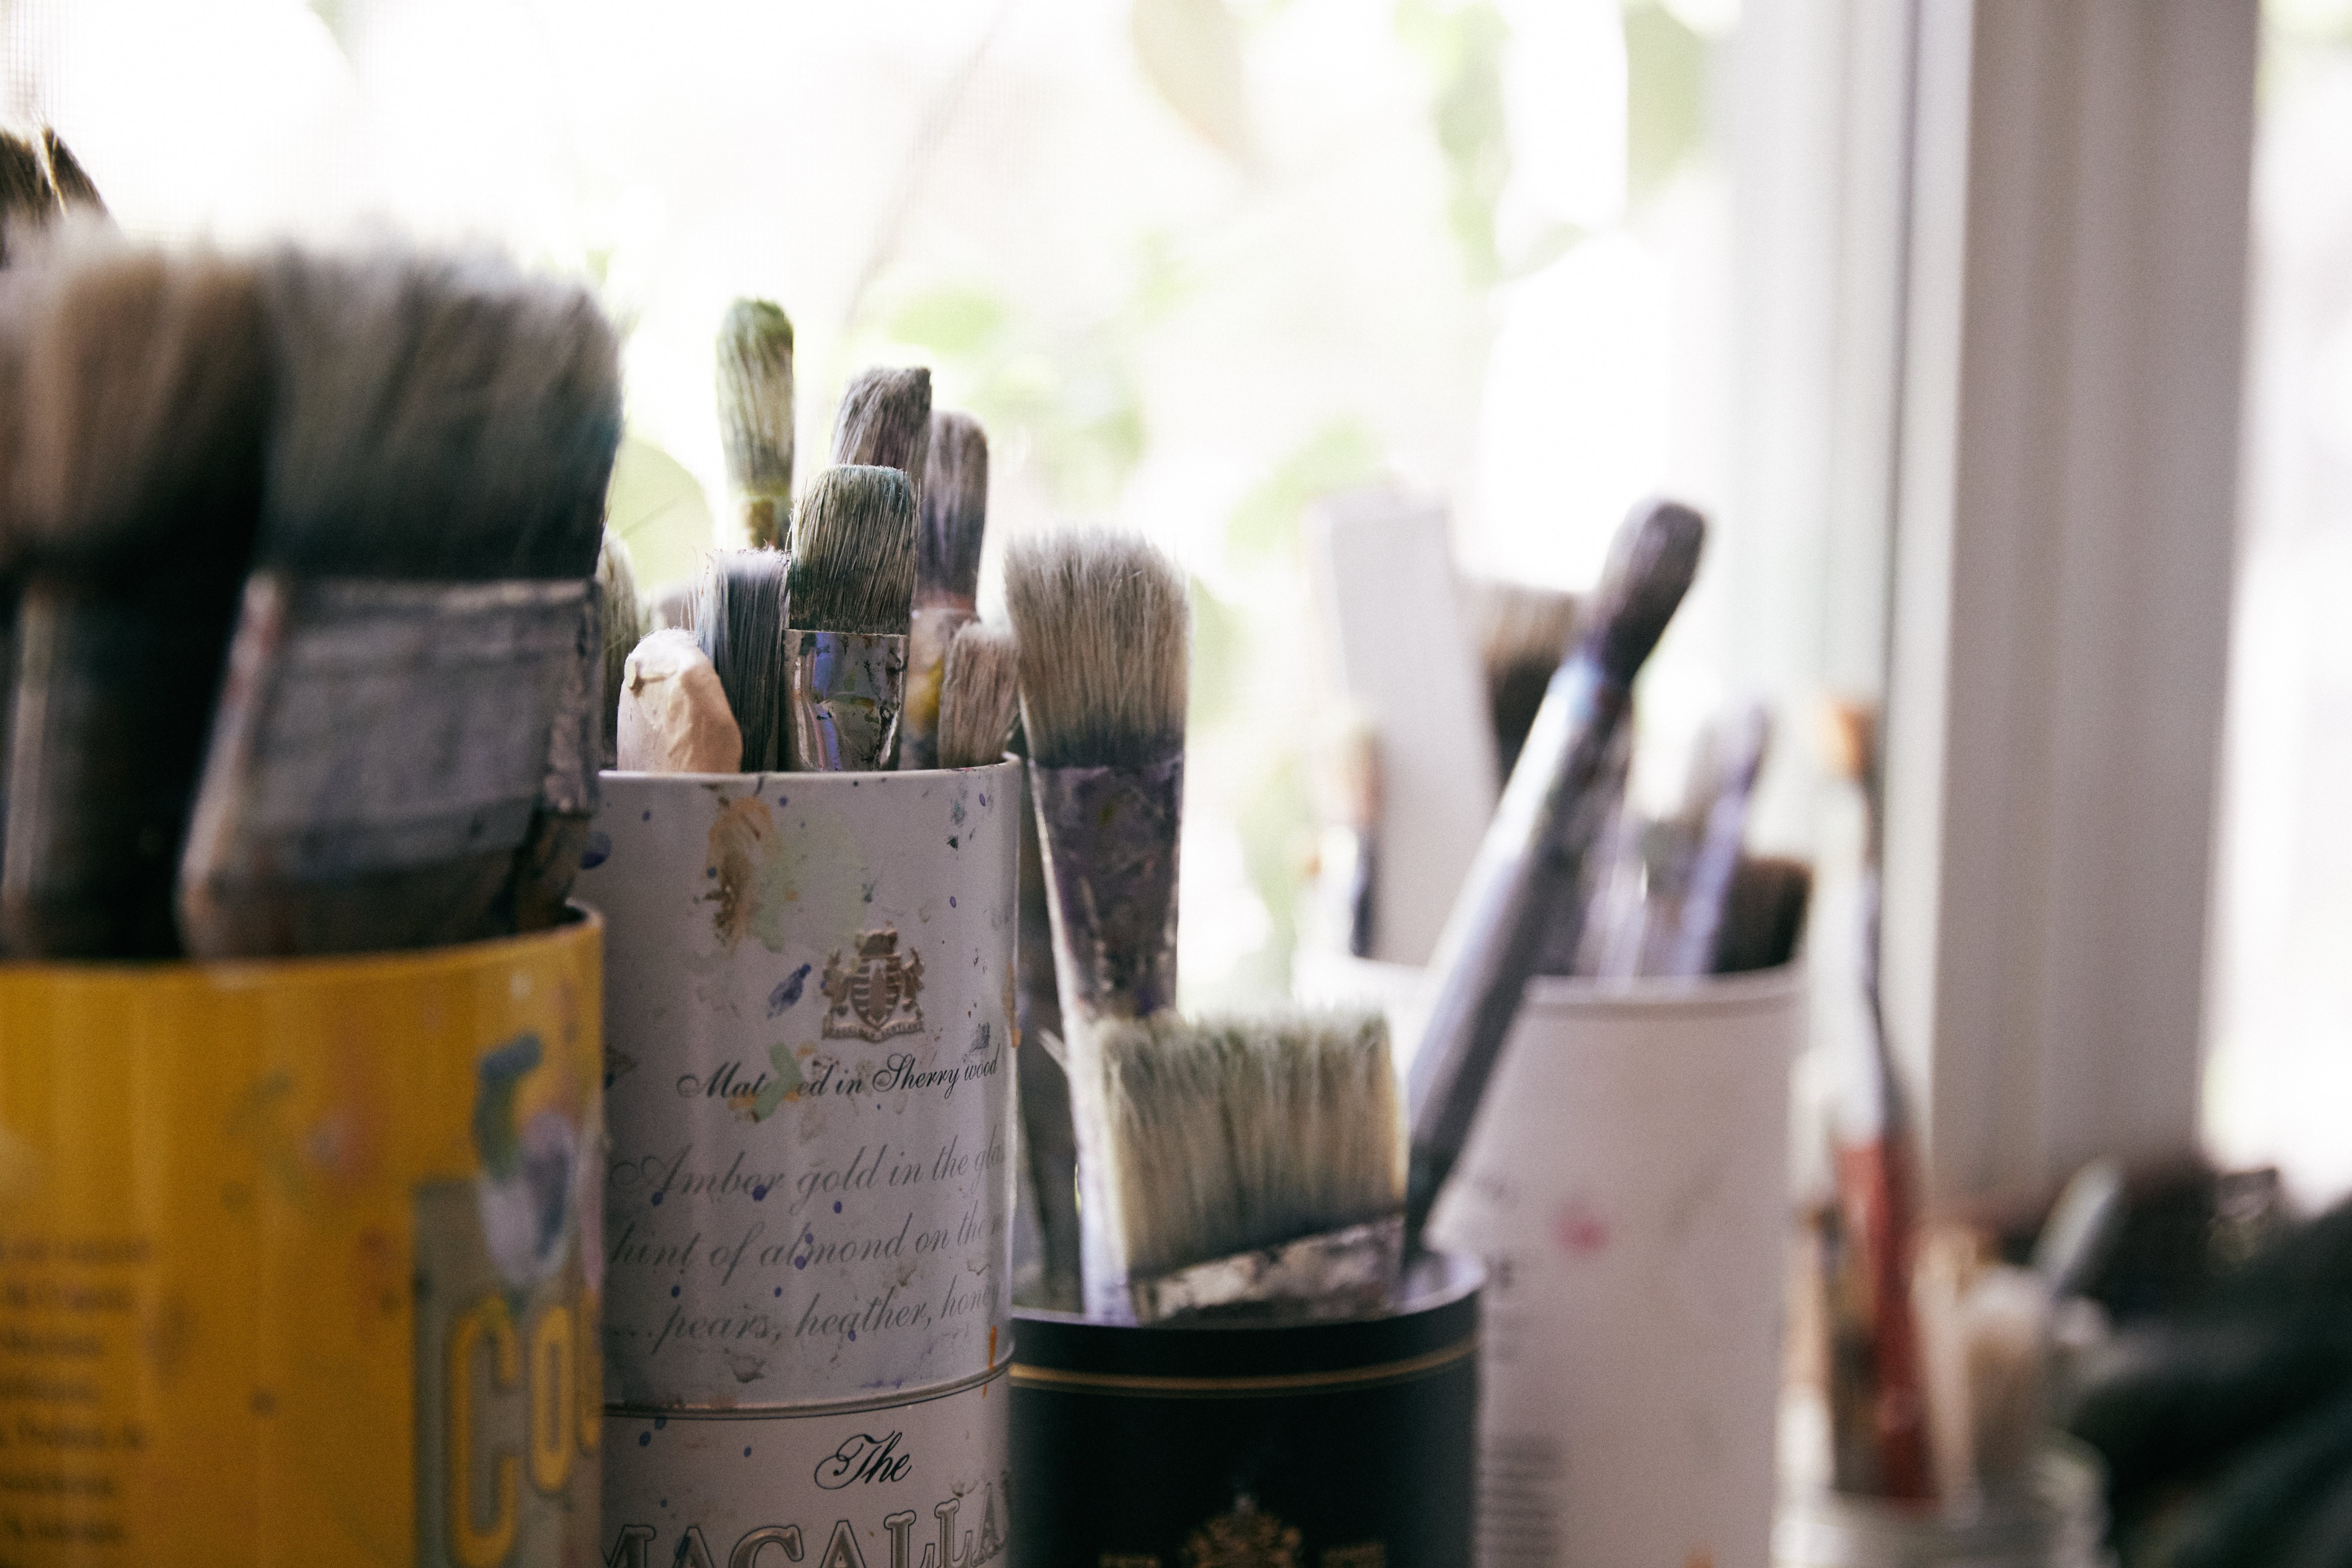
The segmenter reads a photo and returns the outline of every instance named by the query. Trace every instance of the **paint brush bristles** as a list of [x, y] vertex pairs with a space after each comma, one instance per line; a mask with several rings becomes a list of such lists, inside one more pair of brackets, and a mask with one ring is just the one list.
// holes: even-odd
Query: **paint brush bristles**
[[1580, 597], [1563, 591], [1498, 579], [1468, 584], [1495, 735], [1500, 776], [1508, 778], [1552, 676], [1570, 652], [1579, 620]]
[[988, 487], [988, 444], [981, 424], [968, 414], [950, 410], [935, 414], [931, 418], [928, 461], [921, 486], [915, 602], [919, 605], [947, 605], [969, 610], [975, 604], [985, 530]]
[[1006, 603], [1019, 643], [1024, 721], [1032, 759], [1041, 767], [1139, 767], [1164, 761], [1181, 751], [1188, 691], [1190, 616], [1183, 574], [1171, 560], [1139, 536], [1097, 529], [1017, 540], [1006, 550]]
[[260, 290], [250, 268], [202, 256], [179, 259], [96, 240], [56, 249], [8, 298], [8, 326], [21, 365], [14, 459], [0, 555], [16, 555], [26, 578], [15, 721], [9, 740], [9, 841], [0, 879], [0, 922], [10, 952], [41, 957], [153, 957], [173, 953], [172, 885], [210, 711], [255, 529], [268, 382]]
[[829, 459], [836, 466], [878, 466], [895, 468], [907, 476], [919, 505], [927, 472], [930, 426], [931, 390], [928, 368], [871, 368], [856, 378], [845, 390], [836, 416]]
[[979, 766], [1002, 761], [1011, 739], [1019, 697], [1017, 650], [1011, 629], [977, 621], [963, 626], [950, 644], [945, 658], [940, 712], [938, 766], [951, 768]]
[[1099, 1190], [1108, 1202], [1127, 1279], [1140, 1281], [1235, 1255], [1386, 1219], [1402, 1207], [1404, 1137], [1385, 1023], [1378, 1015], [1342, 1014], [1183, 1021], [1165, 1012], [1150, 1018], [1106, 1024], [1075, 1073], [1078, 1110], [1107, 1132], [1108, 1168]]
[[820, 473], [804, 496], [794, 519], [787, 678], [791, 768], [796, 771], [869, 771], [888, 768], [894, 760], [906, 690], [908, 645], [915, 568], [915, 500], [906, 476], [891, 467], [849, 465]]
[[263, 547], [267, 561], [305, 574], [423, 580], [587, 578], [593, 572], [603, 530], [604, 494], [621, 424], [618, 339], [584, 289], [531, 279], [506, 265], [481, 258], [449, 260], [395, 253], [341, 259], [289, 256], [271, 270], [271, 300], [281, 397], [271, 434]]
[[614, 721], [624, 684], [627, 658], [650, 629], [645, 605], [638, 590], [631, 553], [625, 541], [607, 529], [602, 539], [597, 572], [601, 613], [604, 766], [617, 765], [617, 738]]
[[911, 486], [905, 474], [889, 466], [838, 466], [817, 475], [804, 495], [793, 523], [791, 581], [792, 623], [794, 629], [903, 637], [908, 632], [916, 571], [915, 505]]
[[793, 331], [782, 309], [765, 300], [740, 298], [729, 306], [718, 338], [718, 407], [728, 479], [738, 498], [749, 542], [754, 546], [782, 546], [788, 532], [794, 453]]
[[774, 771], [783, 766], [788, 557], [772, 548], [714, 552], [707, 562], [695, 616], [697, 638], [716, 671], [741, 734], [742, 751], [738, 768], [746, 773]]

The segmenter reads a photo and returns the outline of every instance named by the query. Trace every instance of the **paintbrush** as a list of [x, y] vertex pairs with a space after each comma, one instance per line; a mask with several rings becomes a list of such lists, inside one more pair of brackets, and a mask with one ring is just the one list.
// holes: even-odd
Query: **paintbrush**
[[941, 765], [937, 740], [946, 652], [960, 628], [977, 619], [976, 599], [986, 518], [988, 447], [979, 422], [962, 412], [946, 411], [931, 416], [926, 470], [920, 488], [915, 597], [910, 633], [908, 695], [902, 721], [900, 768], [916, 769]]
[[16, 684], [8, 750], [8, 845], [0, 865], [0, 939], [12, 955], [46, 958], [156, 957], [173, 954], [172, 887], [210, 711], [255, 533], [269, 381], [260, 288], [251, 267], [203, 255], [175, 258], [90, 237], [14, 274], [5, 310], [19, 378], [10, 491], [0, 522], [24, 583], [16, 635]]
[[1509, 777], [1554, 673], [1570, 652], [1582, 603], [1579, 596], [1560, 590], [1497, 579], [1480, 579], [1465, 583], [1485, 678], [1500, 776]]
[[890, 767], [904, 697], [916, 552], [914, 496], [905, 473], [887, 466], [837, 466], [818, 475], [803, 497], [793, 524], [787, 676], [790, 767], [797, 771], [872, 771]]
[[1750, 702], [1735, 710], [1703, 733], [1686, 787], [1678, 837], [1688, 847], [1657, 905], [1661, 919], [1652, 921], [1642, 972], [1688, 979], [1713, 973], [1733, 881], [1740, 860], [1749, 808], [1769, 735], [1769, 716], [1760, 704]]
[[940, 711], [937, 765], [950, 768], [982, 766], [1003, 761], [1011, 740], [1019, 698], [1017, 650], [1011, 628], [973, 621], [961, 627], [950, 643], [944, 661]]
[[1349, 1315], [1385, 1301], [1401, 1259], [1403, 1135], [1386, 1025], [1377, 1014], [1182, 1020], [1164, 1011], [1140, 1019], [1106, 1019], [1072, 1074], [1079, 1125], [1095, 1127], [1100, 1168], [1087, 1186], [1089, 1226], [1098, 1201], [1108, 1242], [1090, 1253], [1087, 1294], [1096, 1316], [1108, 1315], [1108, 1284], [1092, 1270], [1108, 1267], [1121, 1288], [1117, 1318], [1145, 1323], [1191, 1317]]
[[79, 212], [102, 220], [106, 210], [93, 184], [54, 130], [45, 127], [30, 137], [0, 130], [0, 266], [16, 258], [33, 236], [68, 213]]
[[550, 731], [549, 749], [540, 797], [523, 844], [516, 850], [503, 904], [492, 916], [498, 928], [520, 933], [551, 929], [564, 919], [570, 889], [579, 871], [599, 804], [598, 775], [604, 762], [610, 720], [604, 707], [603, 584], [601, 575], [588, 584], [589, 591], [576, 616], [574, 652], [565, 670]]
[[[1091, 1070], [1099, 1025], [1107, 1020], [1146, 1017], [1173, 1004], [1177, 976], [1178, 884], [1190, 633], [1186, 580], [1173, 562], [1137, 535], [1083, 529], [1014, 541], [1006, 552], [1006, 601], [1018, 643], [1023, 720], [1046, 892], [1066, 1058], [1073, 1078]], [[1088, 1305], [1119, 1312], [1124, 1297], [1108, 1198], [1094, 1195], [1108, 1176], [1106, 1129], [1080, 1115], [1075, 1124], [1082, 1269]]]
[[627, 655], [616, 720], [617, 766], [624, 772], [730, 773], [739, 771], [743, 747], [741, 734], [716, 671], [690, 631], [667, 627], [649, 634]]
[[286, 253], [268, 270], [276, 400], [268, 441], [258, 568], [248, 581], [181, 872], [180, 925], [190, 952], [205, 958], [394, 950], [471, 940], [498, 931], [497, 910], [542, 802], [568, 683], [575, 682], [621, 414], [617, 338], [584, 289], [532, 279], [492, 259], [433, 259], [394, 251], [339, 258]]
[[1316, 771], [1319, 815], [1324, 819], [1317, 850], [1315, 878], [1319, 920], [1328, 946], [1358, 957], [1372, 957], [1377, 929], [1378, 830], [1381, 813], [1380, 735], [1369, 715], [1359, 706], [1348, 703], [1333, 721], [1322, 743]]
[[719, 333], [717, 360], [718, 405], [727, 479], [738, 500], [741, 521], [750, 545], [781, 547], [788, 538], [794, 449], [793, 329], [783, 310], [769, 301], [740, 298], [729, 306]]
[[1406, 1216], [1406, 1241], [1416, 1246], [1432, 1207], [1460, 1154], [1542, 946], [1580, 884], [1584, 860], [1604, 822], [1595, 788], [1632, 701], [1632, 685], [1696, 574], [1706, 527], [1699, 513], [1671, 500], [1638, 505], [1618, 537], [1575, 653], [1559, 668], [1449, 919], [1433, 963], [1439, 984], [1412, 1077], [1412, 1142]]
[[1868, 1423], [1864, 1432], [1838, 1434], [1839, 1488], [1916, 1503], [1935, 1499], [1918, 1325], [1912, 1297], [1916, 1167], [1908, 1116], [1885, 1036], [1878, 986], [1880, 825], [1874, 713], [1850, 703], [1831, 709], [1832, 765], [1861, 792], [1865, 825], [1858, 927], [1850, 939], [1859, 942], [1864, 1038], [1845, 1061], [1832, 1119], [1832, 1168], [1844, 1230], [1852, 1241], [1844, 1259], [1853, 1277], [1843, 1295], [1859, 1314], [1858, 1329], [1868, 1344], [1868, 1359], [1855, 1369], [1867, 1382], [1832, 1408]]
[[790, 558], [774, 548], [714, 551], [707, 560], [695, 613], [695, 633], [701, 648], [713, 666], [741, 734], [742, 749], [737, 766], [724, 771], [765, 772], [782, 768], [785, 756], [785, 653]]
[[60, 205], [67, 209], [81, 209], [102, 216], [107, 209], [93, 182], [53, 128], [44, 126], [39, 133], [42, 154]]
[[837, 410], [829, 461], [837, 466], [878, 466], [897, 468], [908, 478], [919, 518], [928, 471], [931, 421], [930, 374], [927, 368], [877, 368], [861, 373], [846, 388]]
[[602, 712], [606, 721], [604, 727], [603, 762], [605, 768], [617, 765], [617, 731], [613, 720], [616, 712], [630, 653], [650, 630], [645, 605], [637, 589], [632, 557], [625, 542], [607, 528], [603, 536], [597, 566], [597, 581], [602, 623]]

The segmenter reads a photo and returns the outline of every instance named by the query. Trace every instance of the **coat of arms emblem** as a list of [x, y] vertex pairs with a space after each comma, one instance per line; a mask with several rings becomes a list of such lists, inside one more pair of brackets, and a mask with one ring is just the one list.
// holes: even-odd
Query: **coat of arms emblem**
[[1259, 1511], [1252, 1497], [1237, 1497], [1234, 1511], [1212, 1520], [1193, 1531], [1183, 1551], [1184, 1568], [1299, 1568], [1301, 1532], [1270, 1513]]
[[830, 1005], [821, 1029], [825, 1037], [855, 1038], [877, 1042], [899, 1035], [919, 1032], [924, 1026], [919, 999], [923, 968], [919, 952], [901, 955], [898, 951], [898, 932], [887, 928], [859, 934], [855, 963], [845, 964], [839, 950], [828, 961], [820, 984]]

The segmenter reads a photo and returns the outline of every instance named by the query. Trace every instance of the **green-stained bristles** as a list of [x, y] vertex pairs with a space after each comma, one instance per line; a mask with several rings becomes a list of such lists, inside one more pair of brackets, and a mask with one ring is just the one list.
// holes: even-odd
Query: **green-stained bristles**
[[1006, 552], [1005, 587], [1008, 610], [1018, 639], [1024, 721], [1032, 759], [1043, 766], [1146, 766], [1167, 761], [1182, 748], [1188, 687], [1190, 615], [1184, 574], [1172, 560], [1136, 533], [1084, 529], [1014, 540]]
[[802, 499], [793, 521], [791, 579], [791, 625], [794, 630], [906, 636], [910, 626], [915, 574], [915, 500], [906, 474], [893, 467], [843, 465], [818, 474]]
[[793, 328], [782, 309], [769, 301], [742, 298], [731, 303], [721, 324], [717, 348], [718, 407], [728, 479], [743, 504], [743, 520], [752, 545], [782, 545], [788, 522], [795, 447], [794, 420]]
[[1018, 702], [1017, 653], [1013, 635], [1008, 627], [975, 621], [960, 628], [948, 648], [944, 664], [938, 735], [938, 766], [951, 768], [986, 765], [1001, 761], [1009, 744]]
[[856, 378], [845, 392], [835, 420], [830, 458], [835, 465], [881, 466], [897, 468], [907, 476], [919, 507], [926, 476], [930, 432], [931, 386], [928, 368], [871, 368]]
[[1105, 1023], [1095, 1035], [1095, 1048], [1074, 1053], [1074, 1090], [1080, 1112], [1107, 1132], [1110, 1198], [1124, 1240], [1129, 1276], [1137, 1279], [1379, 1218], [1402, 1208], [1405, 1135], [1385, 1024], [1378, 1015], [1341, 1013], [1214, 1017], [1188, 1022], [1163, 1012], [1145, 1020]]
[[989, 446], [979, 421], [961, 411], [944, 411], [932, 416], [927, 469], [920, 489], [917, 583], [917, 602], [969, 607], [976, 597], [986, 519]]

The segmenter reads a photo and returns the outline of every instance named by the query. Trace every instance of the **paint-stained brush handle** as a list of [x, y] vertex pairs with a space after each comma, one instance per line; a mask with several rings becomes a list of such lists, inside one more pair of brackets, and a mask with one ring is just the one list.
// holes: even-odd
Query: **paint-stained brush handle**
[[1454, 907], [1433, 963], [1440, 985], [1411, 1075], [1412, 1133], [1407, 1196], [1407, 1244], [1415, 1245], [1469, 1131], [1551, 924], [1580, 885], [1583, 859], [1603, 824], [1602, 794], [1594, 788], [1630, 705], [1633, 683], [1696, 575], [1706, 526], [1698, 512], [1670, 500], [1639, 506], [1620, 534], [1577, 652], [1556, 673], [1500, 804]]

